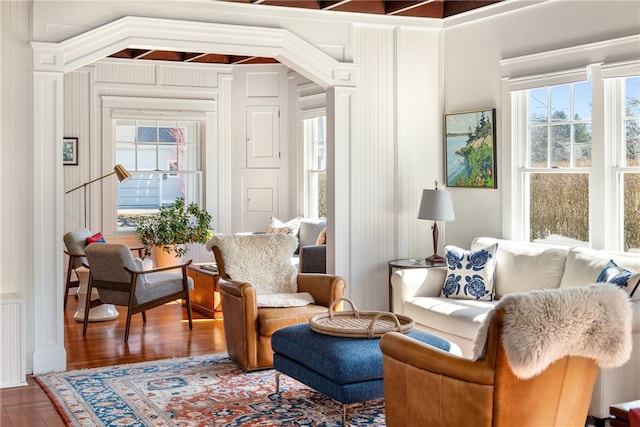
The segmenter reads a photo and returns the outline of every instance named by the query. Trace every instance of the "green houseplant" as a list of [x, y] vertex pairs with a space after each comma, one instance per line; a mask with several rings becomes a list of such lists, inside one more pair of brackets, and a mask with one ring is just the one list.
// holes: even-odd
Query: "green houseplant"
[[210, 228], [211, 216], [206, 210], [200, 208], [195, 202], [185, 206], [184, 198], [179, 198], [171, 205], [161, 207], [157, 213], [143, 218], [136, 228], [140, 243], [145, 246], [145, 255], [149, 256], [153, 247], [160, 248], [165, 252], [180, 257], [184, 256], [189, 250], [186, 243], [205, 243], [213, 234]]

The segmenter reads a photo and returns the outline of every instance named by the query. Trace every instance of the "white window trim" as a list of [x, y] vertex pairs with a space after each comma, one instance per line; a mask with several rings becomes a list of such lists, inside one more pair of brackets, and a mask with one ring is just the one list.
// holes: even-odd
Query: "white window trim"
[[[555, 85], [580, 81], [590, 75], [592, 83], [592, 158], [600, 160], [593, 163], [590, 172], [590, 194], [602, 194], [608, 199], [595, 204], [595, 197], [590, 197], [590, 246], [599, 249], [615, 250], [621, 248], [621, 236], [597, 225], [615, 222], [615, 229], [621, 230], [622, 213], [618, 207], [621, 195], [604, 189], [615, 188], [614, 183], [619, 171], [611, 165], [616, 153], [605, 152], [605, 145], [615, 150], [615, 144], [605, 144], [605, 138], [613, 142], [616, 135], [612, 129], [605, 129], [607, 116], [612, 112], [611, 100], [605, 88], [605, 79], [637, 75], [640, 64], [637, 50], [640, 34], [615, 39], [500, 60], [502, 72], [502, 133], [511, 144], [504, 144], [502, 160], [502, 230], [503, 238], [528, 241], [524, 216], [526, 197], [522, 197], [525, 185], [521, 172], [525, 164], [525, 155], [521, 149], [526, 138], [526, 124], [521, 122], [524, 116], [518, 109], [524, 104], [518, 91], [548, 85]], [[636, 168], [625, 168], [624, 171], [635, 171]], [[605, 117], [603, 121], [593, 119], [596, 117]]]

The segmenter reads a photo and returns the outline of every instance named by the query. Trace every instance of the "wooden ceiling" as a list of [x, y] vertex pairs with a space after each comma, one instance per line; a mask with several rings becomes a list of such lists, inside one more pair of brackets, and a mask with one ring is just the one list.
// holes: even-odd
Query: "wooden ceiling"
[[[393, 0], [220, 0], [232, 2], [268, 6], [298, 8], [320, 10], [383, 15], [441, 19], [497, 3], [504, 0], [429, 0], [415, 1]], [[234, 65], [276, 63], [279, 62], [272, 58], [235, 56], [204, 52], [199, 53], [153, 50], [125, 49], [110, 56], [110, 57], [140, 60], [154, 60], [184, 62], [230, 64]]]

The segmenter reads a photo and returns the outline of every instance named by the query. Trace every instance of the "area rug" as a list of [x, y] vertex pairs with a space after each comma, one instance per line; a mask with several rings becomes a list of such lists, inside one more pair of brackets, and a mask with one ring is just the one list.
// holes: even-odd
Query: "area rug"
[[[246, 373], [225, 354], [163, 360], [49, 374], [35, 377], [67, 425], [72, 426], [342, 426], [342, 405], [287, 376], [281, 376], [280, 391], [275, 392], [275, 370], [266, 370]], [[347, 422], [353, 426], [366, 425], [385, 426], [384, 401], [377, 400], [347, 409]]]

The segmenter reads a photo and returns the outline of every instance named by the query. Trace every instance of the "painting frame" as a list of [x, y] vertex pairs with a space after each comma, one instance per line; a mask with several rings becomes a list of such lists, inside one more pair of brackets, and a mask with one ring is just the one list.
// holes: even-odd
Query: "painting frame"
[[78, 165], [78, 137], [63, 137], [63, 165], [68, 166], [74, 166]]
[[459, 187], [497, 189], [496, 120], [496, 108], [484, 108], [473, 110], [444, 114], [444, 155], [446, 187]]

